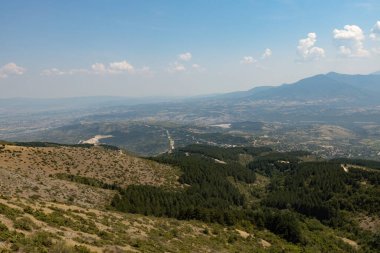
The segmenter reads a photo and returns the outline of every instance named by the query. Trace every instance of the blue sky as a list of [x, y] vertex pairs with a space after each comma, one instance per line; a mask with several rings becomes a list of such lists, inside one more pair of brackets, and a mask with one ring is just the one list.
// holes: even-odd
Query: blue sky
[[297, 80], [306, 76], [333, 71], [348, 73], [370, 73], [380, 69], [380, 2], [368, 0], [358, 1], [332, 0], [328, 1], [294, 0], [234, 0], [153, 1], [105, 0], [75, 0], [55, 1], [3, 0], [0, 5], [0, 97], [59, 97], [105, 95], [128, 96], [181, 96], [244, 90], [261, 85], [276, 85]]

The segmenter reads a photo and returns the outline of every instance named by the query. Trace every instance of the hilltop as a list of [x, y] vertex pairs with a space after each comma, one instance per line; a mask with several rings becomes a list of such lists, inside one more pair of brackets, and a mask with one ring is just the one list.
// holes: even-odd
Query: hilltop
[[90, 178], [94, 180], [94, 184], [101, 182], [126, 187], [130, 185], [146, 185], [172, 187], [178, 186], [177, 180], [179, 171], [175, 168], [133, 156], [119, 149], [109, 149], [102, 147], [79, 145], [75, 146], [40, 143], [30, 143], [26, 146], [20, 146], [26, 144], [0, 144], [0, 163], [1, 189], [2, 194], [14, 197], [36, 198], [45, 201], [53, 201], [64, 202], [70, 200], [72, 203], [90, 207], [97, 207], [107, 205], [115, 192], [108, 190], [88, 187], [65, 180], [70, 174], [80, 178]]

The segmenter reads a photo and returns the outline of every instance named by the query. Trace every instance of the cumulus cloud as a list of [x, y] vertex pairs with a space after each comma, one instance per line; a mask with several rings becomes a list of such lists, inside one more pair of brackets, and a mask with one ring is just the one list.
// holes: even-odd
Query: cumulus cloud
[[46, 69], [41, 72], [41, 75], [44, 76], [57, 76], [64, 75], [67, 73], [64, 71], [60, 70], [56, 68], [52, 68], [50, 69]]
[[261, 57], [262, 59], [266, 59], [272, 56], [272, 50], [268, 48], [267, 47], [264, 51], [264, 52]]
[[365, 49], [363, 43], [365, 39], [364, 33], [360, 27], [356, 25], [347, 25], [342, 29], [334, 29], [333, 32], [334, 38], [339, 44], [339, 53], [344, 56], [349, 57], [364, 57], [369, 56], [369, 51]]
[[101, 74], [113, 74], [125, 72], [132, 73], [135, 71], [135, 67], [125, 60], [124, 61], [116, 62], [111, 62], [107, 67], [105, 64], [101, 63], [96, 63], [91, 66], [91, 68], [94, 73]]
[[178, 59], [182, 61], [190, 61], [192, 58], [192, 54], [189, 52], [185, 52], [187, 53], [183, 53], [178, 55]]
[[169, 65], [167, 69], [167, 72], [172, 73], [186, 72], [192, 70], [190, 69], [201, 71], [205, 70], [198, 64], [196, 63], [191, 64], [190, 62], [192, 59], [192, 54], [189, 52], [184, 52], [186, 53], [182, 53], [177, 56], [177, 61], [176, 61], [169, 63]]
[[16, 64], [12, 62], [7, 64], [6, 64], [1, 67], [0, 70], [0, 78], [6, 78], [10, 76], [11, 75], [23, 75], [26, 70], [25, 68], [21, 67]]
[[174, 62], [174, 63], [169, 64], [168, 72], [173, 73], [178, 72], [182, 72], [186, 70], [186, 67], [182, 64], [178, 62]]
[[96, 73], [103, 74], [107, 72], [107, 70], [106, 66], [102, 63], [96, 63], [91, 65], [91, 70], [95, 72]]
[[380, 40], [380, 21], [377, 21], [373, 28], [371, 29], [370, 38], [374, 40]]
[[260, 63], [261, 60], [264, 60], [272, 56], [272, 50], [268, 48], [266, 48], [259, 59], [256, 59], [252, 56], [244, 56], [240, 61], [240, 63], [246, 65], [255, 64], [255, 67], [260, 67], [259, 63]]
[[308, 33], [307, 38], [301, 39], [298, 44], [297, 49], [298, 54], [302, 60], [307, 61], [311, 61], [320, 59], [324, 57], [325, 57], [325, 50], [322, 48], [314, 46], [317, 40], [317, 36], [316, 33]]
[[128, 73], [134, 72], [134, 68], [131, 64], [124, 60], [125, 61], [117, 62], [113, 62], [109, 64], [109, 68], [108, 69], [109, 72], [121, 72], [125, 71], [130, 72]]
[[[112, 62], [107, 65], [103, 63], [95, 63], [90, 66], [90, 69], [80, 69], [62, 70], [55, 68], [48, 69], [42, 70], [41, 75], [46, 76], [60, 76], [64, 75], [85, 74], [99, 74], [103, 75], [108, 74], [115, 74], [128, 72], [129, 73], [135, 73], [135, 67], [125, 60], [124, 61], [116, 62]], [[146, 73], [147, 71], [146, 66], [142, 69], [137, 70], [138, 73]]]
[[251, 56], [244, 56], [242, 60], [240, 61], [242, 65], [243, 64], [252, 64], [256, 62], [258, 62]]
[[199, 72], [203, 72], [207, 70], [202, 66], [198, 64], [195, 63], [191, 65], [191, 68], [196, 71]]
[[75, 69], [65, 70], [61, 70], [57, 68], [52, 68], [48, 69], [45, 69], [41, 71], [40, 75], [43, 76], [57, 76], [70, 75], [79, 74], [83, 74], [91, 72], [90, 70], [84, 69]]

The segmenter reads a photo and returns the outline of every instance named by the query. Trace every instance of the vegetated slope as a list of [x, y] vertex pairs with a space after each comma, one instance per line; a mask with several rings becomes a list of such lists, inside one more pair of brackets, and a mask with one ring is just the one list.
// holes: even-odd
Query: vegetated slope
[[87, 187], [64, 180], [69, 175], [74, 175], [77, 179], [84, 178], [90, 178], [101, 182], [122, 187], [126, 187], [131, 184], [136, 185], [140, 184], [171, 187], [177, 186], [177, 170], [169, 166], [159, 164], [155, 162], [135, 157], [117, 149], [113, 150], [102, 147], [86, 146], [69, 146], [40, 143], [26, 143], [21, 145], [10, 144], [0, 145], [0, 164], [1, 192], [6, 195], [38, 198], [51, 201], [65, 201], [70, 200], [77, 204], [93, 206], [108, 204], [114, 193], [110, 190]]
[[[0, 252], [24, 252], [33, 253], [50, 252], [54, 253], [63, 252], [77, 253], [104, 252], [112, 253], [133, 252], [266, 252], [271, 249], [274, 253], [285, 250], [290, 252], [295, 249], [294, 245], [287, 242], [267, 231], [256, 231], [255, 234], [249, 233], [242, 228], [229, 227], [227, 228], [219, 224], [207, 223], [196, 221], [180, 221], [173, 219], [152, 217], [135, 214], [125, 214], [118, 212], [79, 207], [75, 205], [18, 198], [0, 198]], [[332, 234], [331, 230], [326, 232]]]
[[[2, 162], [8, 166], [1, 171], [10, 172], [1, 178], [1, 182], [14, 174], [20, 179], [35, 183], [38, 188], [21, 185], [17, 190], [9, 192], [10, 184], [0, 189], [2, 195], [8, 195], [0, 198], [0, 248], [24, 252], [61, 252], [58, 248], [65, 248], [71, 252], [279, 252], [375, 252], [378, 248], [379, 229], [375, 227], [378, 219], [379, 173], [373, 165], [371, 170], [363, 169], [367, 165], [360, 160], [360, 168], [347, 162], [343, 164], [338, 161], [318, 161], [306, 151], [274, 152], [268, 148], [240, 147], [230, 148], [202, 145], [193, 145], [153, 158], [149, 161], [129, 156], [105, 147], [79, 146], [72, 147], [42, 143], [23, 144], [6, 144], [1, 146]], [[108, 196], [108, 200], [90, 203], [98, 198], [102, 194]], [[105, 160], [101, 168], [89, 161]], [[143, 168], [136, 166], [133, 171], [126, 170], [137, 163], [147, 166]], [[162, 180], [143, 180], [153, 174]], [[58, 194], [47, 194], [58, 186]], [[324, 216], [309, 210], [323, 210]], [[70, 186], [78, 192], [71, 191], [65, 186]], [[24, 166], [32, 160], [34, 165]], [[74, 159], [76, 163], [64, 164]], [[100, 194], [90, 199], [91, 194]], [[52, 184], [53, 180], [62, 184]], [[118, 157], [119, 163], [113, 163]], [[122, 161], [130, 159], [136, 162]], [[123, 174], [128, 175], [121, 180]]]
[[[49, 143], [4, 143], [0, 145], [1, 166], [0, 183], [0, 252], [7, 252], [134, 252], [265, 252], [269, 249], [277, 252], [281, 250], [293, 251], [299, 248], [266, 230], [256, 230], [239, 226], [225, 226], [220, 224], [195, 221], [179, 221], [175, 219], [153, 217], [136, 214], [125, 214], [105, 209], [116, 192], [104, 188], [125, 189], [129, 184], [159, 186], [159, 189], [181, 191], [176, 180], [179, 171], [170, 166], [164, 165], [123, 154], [119, 150], [83, 145], [68, 146]], [[149, 176], [155, 176], [158, 180], [149, 180]]]
[[[263, 148], [222, 148], [199, 145], [193, 145], [176, 151], [171, 154], [164, 154], [154, 159], [158, 161], [178, 166], [183, 172], [179, 181], [190, 186], [179, 192], [166, 191], [155, 187], [147, 186], [130, 187], [120, 191], [120, 196], [115, 197], [112, 204], [118, 210], [149, 215], [172, 217], [179, 219], [194, 219], [231, 226], [243, 224], [267, 229], [292, 243], [304, 245], [305, 250], [311, 247], [318, 248], [322, 251], [326, 249], [319, 245], [321, 239], [310, 226], [309, 222], [318, 220], [321, 227], [328, 226], [334, 229], [337, 238], [344, 242], [350, 242], [351, 246], [346, 248], [337, 242], [329, 242], [332, 252], [363, 251], [371, 252], [377, 248], [378, 230], [374, 233], [362, 229], [355, 217], [359, 216], [370, 217], [375, 220], [379, 219], [380, 171], [361, 170], [351, 166], [346, 170], [337, 161], [313, 161], [309, 153], [301, 151], [279, 153]], [[256, 180], [259, 174], [268, 178], [269, 184], [261, 188]], [[242, 162], [242, 158], [246, 159], [251, 156], [251, 162]]]

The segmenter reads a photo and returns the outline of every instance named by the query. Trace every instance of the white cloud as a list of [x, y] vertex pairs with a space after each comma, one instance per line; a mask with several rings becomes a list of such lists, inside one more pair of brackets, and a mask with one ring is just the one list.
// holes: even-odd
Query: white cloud
[[[124, 61], [116, 62], [112, 62], [107, 65], [109, 66], [107, 66], [103, 63], [95, 63], [90, 66], [90, 69], [80, 69], [62, 70], [55, 68], [48, 69], [42, 70], [41, 75], [46, 76], [59, 76], [63, 75], [86, 74], [99, 74], [103, 75], [108, 74], [115, 74], [127, 72], [130, 73], [135, 73], [135, 67], [125, 60]], [[147, 70], [148, 67], [144, 67], [140, 70], [137, 70], [138, 73], [146, 73], [149, 69]]]
[[244, 56], [240, 61], [240, 63], [246, 65], [255, 64], [256, 67], [259, 67], [258, 63], [262, 60], [264, 60], [272, 56], [272, 50], [268, 48], [266, 48], [262, 54], [260, 59], [258, 60], [256, 59], [252, 56]]
[[27, 70], [24, 68], [19, 66], [12, 62], [7, 64], [6, 64], [1, 67], [0, 70], [0, 78], [6, 78], [11, 75], [22, 75]]
[[125, 61], [117, 62], [113, 62], [109, 64], [108, 72], [114, 72], [118, 73], [121, 72], [126, 71], [130, 73], [134, 72], [134, 68], [131, 64], [124, 60]]
[[192, 69], [198, 71], [199, 72], [203, 72], [207, 70], [202, 66], [198, 64], [195, 63], [191, 65]]
[[190, 52], [184, 52], [186, 53], [179, 54], [177, 58], [178, 58], [178, 60], [170, 63], [167, 69], [167, 72], [172, 73], [186, 72], [190, 72], [192, 70], [196, 71], [201, 72], [205, 71], [205, 68], [204, 68], [200, 65], [196, 63], [191, 63], [192, 55]]
[[50, 69], [46, 69], [42, 70], [40, 75], [43, 76], [59, 76], [68, 75], [83, 74], [87, 74], [91, 72], [90, 70], [86, 69], [79, 69], [61, 70], [56, 68], [52, 68]]
[[317, 40], [317, 36], [316, 33], [308, 33], [307, 38], [301, 39], [298, 44], [297, 49], [299, 55], [302, 60], [307, 61], [317, 60], [322, 58], [325, 57], [325, 50], [322, 48], [314, 46]]
[[242, 65], [243, 64], [252, 64], [256, 62], [258, 62], [251, 56], [244, 56], [242, 60], [240, 61]]
[[96, 63], [91, 65], [91, 70], [95, 72], [96, 73], [103, 74], [107, 72], [107, 70], [104, 64], [100, 63]]
[[380, 21], [377, 21], [373, 28], [371, 29], [370, 38], [374, 40], [380, 40]]
[[355, 25], [346, 25], [342, 30], [337, 29], [333, 30], [334, 39], [340, 43], [339, 48], [339, 53], [344, 56], [349, 57], [364, 57], [369, 56], [369, 51], [364, 48], [363, 42], [365, 39], [364, 33], [360, 27]]
[[190, 61], [192, 58], [192, 54], [189, 52], [185, 52], [187, 53], [183, 53], [178, 55], [178, 59], [182, 61]]
[[261, 57], [262, 59], [266, 59], [272, 56], [272, 50], [268, 48], [267, 47], [264, 51], [264, 52]]
[[183, 64], [176, 62], [169, 64], [168, 72], [174, 73], [175, 72], [182, 72], [186, 70], [185, 66]]
[[343, 30], [336, 29], [335, 28], [333, 32], [334, 34], [334, 38], [337, 39], [345, 39], [350, 40], [352, 39], [357, 40], [359, 41], [364, 40], [364, 35], [362, 30], [359, 26], [353, 25], [345, 25]]
[[134, 66], [129, 63], [128, 61], [124, 60], [125, 61], [116, 62], [112, 62], [108, 64], [108, 68], [105, 64], [101, 63], [96, 63], [90, 66], [92, 71], [88, 71], [97, 74], [116, 74], [126, 72], [130, 73], [134, 73], [136, 71], [135, 70]]
[[50, 69], [45, 69], [41, 71], [40, 75], [43, 76], [61, 76], [66, 75], [83, 74], [89, 73], [92, 71], [85, 69], [75, 69], [65, 70], [61, 70], [57, 68], [52, 68]]
[[64, 75], [67, 73], [56, 68], [52, 68], [50, 69], [46, 69], [41, 72], [41, 75], [44, 76], [55, 76]]
[[43, 76], [58, 76], [69, 75], [82, 74], [86, 74], [91, 73], [91, 71], [87, 69], [79, 69], [61, 70], [56, 68], [52, 68], [50, 69], [45, 69], [41, 71], [40, 75]]

